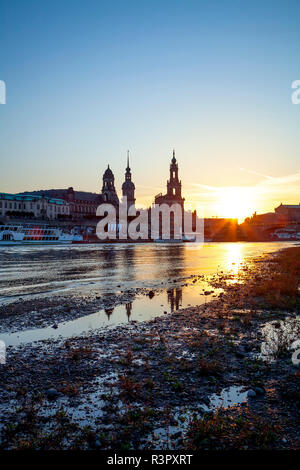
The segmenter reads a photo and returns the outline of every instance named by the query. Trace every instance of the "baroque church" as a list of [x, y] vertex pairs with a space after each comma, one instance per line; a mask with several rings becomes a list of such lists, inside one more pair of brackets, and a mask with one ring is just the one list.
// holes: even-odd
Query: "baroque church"
[[[180, 179], [179, 181], [178, 170], [178, 164], [175, 155], [175, 149], [173, 153], [170, 166], [170, 176], [167, 182], [167, 191], [164, 195], [161, 193], [155, 196], [154, 203], [159, 205], [162, 204], [166, 204], [170, 206], [175, 203], [179, 203], [184, 212], [184, 202], [185, 200], [182, 196], [182, 184]], [[101, 202], [110, 203], [117, 207], [119, 203], [119, 199], [114, 184], [114, 175], [108, 164], [108, 166], [104, 173], [102, 191], [100, 195]], [[126, 196], [128, 208], [133, 205], [135, 205], [135, 186], [132, 180], [131, 170], [129, 164], [129, 150], [127, 156], [127, 166], [125, 172], [125, 180], [122, 185], [122, 197]]]
[[[108, 168], [104, 171], [103, 180], [102, 191], [100, 195], [101, 202], [108, 203], [118, 207], [119, 203], [119, 199], [115, 188], [114, 181], [114, 175], [108, 164]], [[128, 208], [135, 204], [135, 186], [132, 180], [131, 170], [129, 164], [129, 150], [127, 153], [127, 166], [125, 172], [125, 180], [122, 185], [122, 194], [123, 198], [127, 196], [127, 204]]]
[[[108, 203], [113, 204], [117, 209], [119, 206], [119, 198], [116, 190], [114, 174], [109, 165], [103, 175], [101, 192], [97, 194], [83, 191], [75, 191], [72, 186], [67, 189], [53, 189], [47, 190], [31, 191], [30, 194], [35, 194], [58, 198], [67, 201], [70, 207], [68, 218], [78, 221], [86, 219], [95, 219], [97, 207], [103, 203]], [[170, 206], [175, 203], [179, 203], [184, 211], [184, 199], [181, 194], [182, 186], [178, 176], [178, 164], [175, 155], [174, 149], [170, 167], [170, 177], [167, 183], [167, 191], [164, 195], [161, 193], [156, 196], [154, 200], [155, 204], [167, 204]], [[135, 186], [132, 180], [131, 169], [129, 163], [129, 150], [127, 153], [127, 166], [125, 170], [125, 178], [122, 187], [122, 197], [127, 197], [127, 204], [128, 208], [135, 205]]]
[[181, 194], [182, 186], [181, 182], [178, 176], [178, 164], [175, 155], [175, 150], [173, 150], [173, 155], [170, 166], [170, 177], [167, 183], [167, 193], [164, 195], [161, 193], [155, 196], [155, 204], [166, 204], [170, 206], [175, 203], [180, 204], [183, 212], [184, 208], [184, 199]]

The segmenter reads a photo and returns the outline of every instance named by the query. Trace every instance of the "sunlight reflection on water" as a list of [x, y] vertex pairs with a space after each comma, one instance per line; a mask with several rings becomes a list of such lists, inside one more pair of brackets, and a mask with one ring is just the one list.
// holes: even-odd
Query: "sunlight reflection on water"
[[[247, 260], [253, 257], [276, 251], [292, 244], [285, 242], [277, 243], [209, 243], [199, 246], [193, 243], [187, 244], [143, 244], [91, 245], [60, 247], [0, 247], [0, 305], [8, 304], [19, 299], [30, 300], [48, 297], [71, 295], [76, 298], [85, 297], [105, 296], [111, 298], [122, 291], [131, 292], [127, 302], [110, 309], [94, 312], [71, 321], [59, 323], [57, 331], [50, 327], [24, 331], [17, 333], [1, 335], [1, 340], [4, 335], [8, 345], [50, 338], [67, 337], [105, 326], [115, 326], [132, 320], [143, 321], [185, 307], [201, 304], [208, 301], [219, 292], [215, 288], [209, 296], [205, 292], [209, 285], [203, 279], [197, 278], [196, 283], [192, 283], [192, 276], [209, 276], [222, 271], [236, 276]], [[159, 289], [151, 300], [148, 296], [138, 296], [134, 293], [136, 288]]]

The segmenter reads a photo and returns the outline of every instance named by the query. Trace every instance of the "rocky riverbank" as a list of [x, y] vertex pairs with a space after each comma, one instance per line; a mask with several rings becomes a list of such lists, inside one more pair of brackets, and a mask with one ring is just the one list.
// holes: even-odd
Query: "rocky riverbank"
[[[1, 390], [0, 420], [1, 432], [0, 449], [171, 449], [299, 449], [299, 431], [300, 369], [292, 359], [292, 347], [299, 338], [299, 311], [300, 247], [250, 261], [236, 276], [218, 273], [211, 280], [212, 288], [223, 288], [223, 293], [216, 300], [201, 306], [188, 308], [141, 323], [131, 322], [127, 325], [108, 330], [99, 330], [88, 335], [65, 340], [45, 341], [7, 349], [7, 363], [0, 366]], [[195, 275], [194, 282], [200, 282]]]

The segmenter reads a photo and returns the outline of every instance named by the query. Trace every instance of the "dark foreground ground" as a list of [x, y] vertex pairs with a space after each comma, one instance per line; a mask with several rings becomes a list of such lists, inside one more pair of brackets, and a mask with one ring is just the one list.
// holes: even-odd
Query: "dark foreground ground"
[[295, 349], [300, 348], [299, 317], [300, 247], [293, 247], [274, 255], [255, 260], [243, 268], [238, 277], [231, 278], [220, 273], [212, 278], [212, 289], [221, 287], [225, 290], [218, 299], [202, 307], [184, 309], [146, 323], [130, 323], [130, 325], [62, 341], [48, 341], [7, 350], [7, 364], [0, 366], [0, 449], [170, 449], [191, 450], [214, 449], [299, 449], [300, 424], [300, 370]]

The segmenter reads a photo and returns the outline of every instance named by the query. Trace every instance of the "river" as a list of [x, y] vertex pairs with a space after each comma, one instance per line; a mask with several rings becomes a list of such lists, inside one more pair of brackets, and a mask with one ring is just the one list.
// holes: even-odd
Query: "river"
[[[246, 262], [252, 258], [273, 252], [296, 243], [297, 242], [247, 243], [239, 243], [171, 244], [124, 244], [102, 245], [38, 246], [0, 247], [0, 305], [9, 305], [19, 299], [32, 300], [57, 296], [87, 297], [95, 294], [112, 298], [120, 292], [128, 291], [130, 295], [127, 301], [110, 309], [103, 309], [87, 314], [83, 311], [80, 318], [59, 323], [57, 330], [50, 327], [29, 329], [15, 333], [5, 332], [0, 337], [7, 346], [50, 338], [66, 337], [82, 334], [101, 327], [116, 326], [131, 320], [142, 321], [182, 308], [201, 304], [210, 300], [218, 294], [217, 290], [208, 294], [209, 287], [205, 279], [194, 284], [191, 280], [194, 275], [203, 275], [207, 277], [221, 271], [236, 275]], [[153, 289], [154, 296], [135, 294], [137, 289]]]

